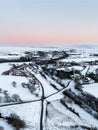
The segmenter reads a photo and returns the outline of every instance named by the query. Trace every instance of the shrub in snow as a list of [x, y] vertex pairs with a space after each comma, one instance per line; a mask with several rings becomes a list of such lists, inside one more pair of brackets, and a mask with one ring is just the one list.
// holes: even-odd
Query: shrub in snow
[[24, 83], [21, 83], [22, 87], [25, 88], [26, 88], [27, 84], [26, 86], [26, 83], [22, 82]]
[[14, 87], [16, 87], [16, 83], [17, 84], [14, 80], [12, 83], [13, 88]]
[[5, 102], [11, 102], [11, 97], [7, 95], [3, 98], [5, 98]]
[[33, 87], [29, 88], [29, 89], [32, 94], [34, 94], [32, 93], [36, 90], [34, 89], [36, 88]]
[[17, 102], [21, 101], [20, 96], [17, 94], [13, 94], [11, 98], [13, 100], [11, 101]]
[[0, 118], [2, 118], [2, 114], [0, 112]]
[[8, 95], [8, 91], [6, 90], [5, 90], [2, 92], [6, 95]]
[[75, 84], [75, 89], [82, 91], [82, 87], [77, 81]]
[[32, 79], [29, 79], [29, 83], [32, 83]]
[[1, 95], [0, 97], [0, 103], [4, 103], [5, 101], [5, 100]]
[[25, 128], [26, 127], [26, 123], [22, 120], [21, 120], [19, 116], [13, 113], [11, 113], [9, 117], [6, 117], [6, 119], [10, 125], [11, 124], [14, 128], [15, 126], [16, 130], [20, 130], [21, 128]]
[[37, 93], [33, 94], [37, 97], [40, 95]]
[[2, 89], [0, 87], [0, 93], [2, 93]]
[[1, 126], [0, 125], [0, 130], [4, 130], [5, 129]]

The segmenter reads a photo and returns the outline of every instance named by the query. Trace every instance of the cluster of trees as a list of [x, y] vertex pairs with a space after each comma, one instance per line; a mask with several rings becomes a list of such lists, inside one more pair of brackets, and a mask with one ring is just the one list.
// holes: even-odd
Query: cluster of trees
[[[23, 88], [28, 88], [31, 93], [31, 94], [35, 94], [34, 93], [38, 88], [40, 91], [40, 86], [37, 80], [35, 79], [30, 79], [28, 83], [23, 83], [25, 82], [21, 83], [21, 84]], [[35, 95], [38, 96], [37, 92]]]
[[22, 101], [19, 95], [17, 94], [13, 94], [12, 96], [6, 95], [4, 97], [0, 96], [0, 103], [4, 103], [13, 102], [18, 102]]
[[90, 94], [86, 94], [85, 92], [85, 94], [81, 92], [81, 94], [77, 95], [73, 92], [72, 93], [71, 89], [68, 89], [64, 91], [63, 94], [68, 97], [72, 99], [73, 101], [73, 102], [77, 104], [87, 112], [93, 116], [94, 118], [98, 119], [98, 99], [97, 99], [91, 95]]
[[90, 107], [95, 111], [98, 112], [98, 98], [97, 98], [92, 95], [88, 93], [82, 92], [81, 95], [77, 96], [82, 100], [83, 100], [85, 104], [86, 104]]
[[[14, 113], [12, 113], [7, 117], [2, 116], [1, 112], [0, 114], [0, 118], [1, 118], [7, 121], [8, 123], [8, 124], [12, 125], [15, 129], [16, 130], [20, 130], [22, 128], [26, 128], [26, 124], [23, 119], [22, 121], [19, 116]], [[4, 130], [5, 129], [1, 126], [0, 125], [0, 130]]]
[[[0, 87], [0, 93], [4, 94], [4, 96], [0, 96], [0, 103], [4, 103], [13, 102], [20, 102], [21, 100], [20, 96], [18, 94], [14, 94], [11, 96], [10, 97], [7, 90], [2, 90]], [[16, 85], [15, 83], [14, 85]]]
[[69, 110], [79, 117], [81, 117], [78, 115], [80, 114], [76, 112], [74, 108], [73, 110], [73, 108], [68, 106], [66, 103], [67, 102], [62, 99], [59, 101]]

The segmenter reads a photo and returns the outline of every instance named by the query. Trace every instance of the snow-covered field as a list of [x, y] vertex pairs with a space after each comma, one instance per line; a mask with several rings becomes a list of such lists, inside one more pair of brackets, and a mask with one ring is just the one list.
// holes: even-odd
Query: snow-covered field
[[[24, 119], [27, 125], [27, 128], [24, 130], [32, 130], [32, 129], [36, 130], [37, 128], [38, 126], [39, 128], [38, 124], [40, 117], [40, 102], [37, 102], [33, 103], [29, 103], [21, 105], [9, 106], [4, 107], [0, 107], [0, 112], [1, 112], [3, 116], [8, 116], [12, 113], [14, 113], [18, 115], [23, 121]], [[4, 125], [2, 122], [3, 122], [2, 118], [0, 121], [0, 126], [2, 125], [5, 129], [6, 130], [13, 130], [11, 127], [11, 125], [8, 125], [8, 123], [4, 121]]]
[[94, 84], [85, 85], [83, 86], [83, 90], [93, 95], [97, 98], [98, 98], [98, 83], [94, 83]]
[[5, 130], [89, 130], [98, 130], [98, 87], [98, 49], [75, 49], [61, 47], [57, 48], [58, 47], [50, 48], [46, 47], [38, 48], [28, 47], [30, 48], [22, 47], [0, 47], [0, 127]]

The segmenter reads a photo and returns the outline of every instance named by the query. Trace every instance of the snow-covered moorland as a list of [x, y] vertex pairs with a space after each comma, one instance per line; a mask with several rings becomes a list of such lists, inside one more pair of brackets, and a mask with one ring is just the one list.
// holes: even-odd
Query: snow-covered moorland
[[10, 47], [6, 48], [0, 47], [0, 130], [98, 130], [98, 95], [97, 91], [98, 83], [98, 49], [73, 49], [61, 47], [59, 49], [55, 47], [53, 48], [29, 48], [15, 47], [17, 48]]

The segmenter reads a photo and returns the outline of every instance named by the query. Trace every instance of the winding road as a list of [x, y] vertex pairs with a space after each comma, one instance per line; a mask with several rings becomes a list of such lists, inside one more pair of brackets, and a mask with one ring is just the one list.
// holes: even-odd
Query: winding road
[[[40, 122], [39, 120], [40, 127], [39, 125], [40, 130], [45, 130], [46, 116], [47, 103], [51, 97], [51, 101], [55, 99], [54, 98], [52, 99], [53, 96], [56, 96], [60, 98], [63, 97], [60, 95], [62, 95], [61, 91], [62, 93], [69, 85], [71, 81], [69, 81], [65, 87], [58, 90], [55, 90], [51, 85], [47, 83], [48, 81], [43, 77], [42, 76], [38, 71], [38, 69], [36, 74], [31, 68], [32, 67], [28, 65], [28, 67], [26, 69], [26, 73], [30, 74], [31, 75], [33, 76], [31, 77], [35, 77], [36, 81], [37, 79], [39, 83], [41, 88], [42, 94], [41, 98], [36, 100], [24, 101], [11, 103], [5, 104], [0, 105], [0, 107], [2, 107], [14, 105], [27, 104], [25, 103], [39, 102], [39, 101], [41, 102], [40, 115]], [[50, 89], [51, 91], [48, 90]]]

